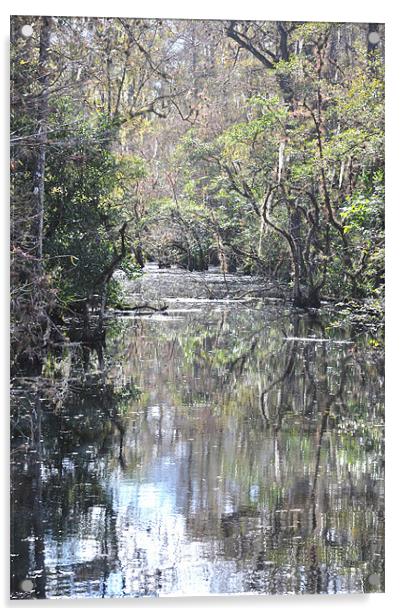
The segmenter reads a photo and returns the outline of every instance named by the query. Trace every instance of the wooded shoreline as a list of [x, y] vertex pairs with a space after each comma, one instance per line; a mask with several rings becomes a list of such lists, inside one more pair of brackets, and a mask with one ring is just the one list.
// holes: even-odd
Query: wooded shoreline
[[[11, 365], [42, 361], [49, 345], [69, 339], [67, 320], [79, 319], [84, 337], [103, 336], [106, 311], [123, 306], [123, 288], [115, 272], [119, 271], [135, 281], [149, 262], [196, 272], [218, 266], [225, 276], [234, 272], [253, 276], [279, 288], [294, 307], [309, 311], [332, 299], [360, 325], [374, 321], [380, 330], [384, 316], [384, 25], [370, 24], [39, 17], [13, 16], [11, 22]], [[95, 333], [88, 315], [97, 313]]]

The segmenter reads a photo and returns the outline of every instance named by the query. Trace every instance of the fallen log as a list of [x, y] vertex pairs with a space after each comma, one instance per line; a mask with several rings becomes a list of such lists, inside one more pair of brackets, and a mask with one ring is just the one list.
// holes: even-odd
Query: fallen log
[[124, 304], [120, 304], [116, 306], [116, 310], [120, 312], [127, 313], [134, 312], [143, 313], [144, 310], [151, 312], [149, 313], [158, 312], [164, 312], [168, 309], [168, 305], [164, 304], [160, 306], [152, 306], [151, 304], [145, 303], [146, 304], [132, 305]]

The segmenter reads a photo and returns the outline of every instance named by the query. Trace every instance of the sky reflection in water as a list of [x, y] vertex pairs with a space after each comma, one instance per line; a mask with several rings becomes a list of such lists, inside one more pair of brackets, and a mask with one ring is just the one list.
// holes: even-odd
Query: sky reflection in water
[[[122, 318], [110, 324], [106, 349], [83, 352], [78, 346], [63, 350], [41, 379], [15, 379], [12, 427], [12, 594], [13, 598], [196, 595], [215, 593], [324, 593], [384, 591], [383, 413], [383, 366], [379, 351], [370, 349], [363, 337], [351, 344], [336, 344], [351, 338], [352, 332], [324, 329], [320, 319], [291, 312], [279, 306], [254, 311], [239, 303], [177, 302], [169, 315], [144, 318]], [[31, 578], [35, 585], [31, 592], [21, 592], [21, 581]], [[310, 337], [333, 339], [330, 343], [308, 341]], [[379, 585], [368, 582], [371, 573], [379, 575]]]

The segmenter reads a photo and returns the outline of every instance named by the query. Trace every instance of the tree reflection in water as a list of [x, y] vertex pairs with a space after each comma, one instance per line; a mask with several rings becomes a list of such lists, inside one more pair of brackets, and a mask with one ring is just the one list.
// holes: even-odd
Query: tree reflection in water
[[[12, 592], [13, 598], [90, 596], [94, 597], [226, 593], [321, 593], [382, 591], [384, 583], [383, 456], [383, 366], [378, 352], [369, 348], [362, 336], [345, 345], [352, 332], [337, 332], [338, 340], [314, 342], [328, 337], [322, 320], [278, 308], [255, 310], [217, 302], [152, 318], [121, 319], [107, 331], [107, 348], [83, 349], [79, 344], [61, 349], [39, 378], [16, 378], [13, 390], [12, 437]], [[33, 580], [33, 591], [20, 590], [24, 579]], [[380, 586], [369, 585], [370, 574], [379, 574]]]

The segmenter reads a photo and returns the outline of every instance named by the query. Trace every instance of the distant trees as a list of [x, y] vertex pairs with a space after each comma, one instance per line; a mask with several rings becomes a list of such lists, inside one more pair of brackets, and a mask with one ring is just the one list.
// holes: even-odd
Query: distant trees
[[[181, 159], [181, 194], [184, 201], [190, 185], [193, 201], [201, 204], [216, 238], [232, 252], [242, 267], [275, 275], [281, 266], [291, 278], [294, 305], [302, 307], [319, 307], [322, 293], [327, 296], [360, 298], [380, 292], [383, 278], [383, 169], [384, 102], [382, 54], [378, 48], [366, 50], [366, 39], [371, 29], [364, 25], [231, 22], [223, 25], [224, 32], [241, 49], [244, 64], [251, 59], [251, 70], [259, 73], [254, 95], [246, 97], [234, 120], [230, 117], [209, 129], [200, 122], [190, 127], [176, 150]], [[364, 212], [356, 221], [351, 204], [355, 198]], [[238, 82], [228, 94], [228, 108], [237, 94]], [[204, 87], [213, 101], [211, 83]], [[369, 229], [373, 223], [375, 231], [374, 238]], [[352, 217], [354, 225], [346, 224]]]

